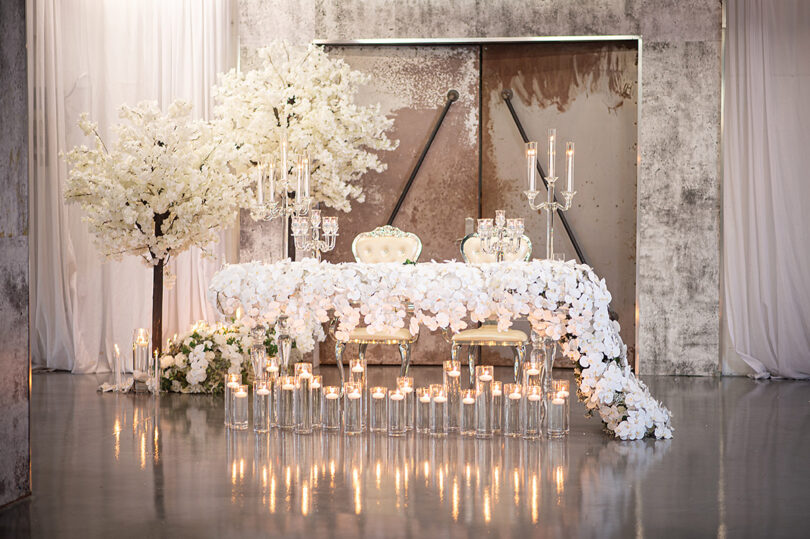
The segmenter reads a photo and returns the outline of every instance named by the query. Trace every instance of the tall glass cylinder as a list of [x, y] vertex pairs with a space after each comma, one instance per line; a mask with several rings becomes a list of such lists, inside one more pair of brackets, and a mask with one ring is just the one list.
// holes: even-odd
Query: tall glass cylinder
[[535, 385], [542, 385], [542, 374], [544, 367], [542, 350], [534, 350], [534, 348], [523, 366], [523, 378], [522, 382], [524, 391], [528, 386]]
[[500, 381], [492, 381], [492, 430], [493, 434], [501, 434], [503, 421], [503, 383]]
[[506, 436], [522, 436], [521, 420], [522, 396], [521, 386], [518, 384], [505, 384], [504, 389], [505, 397], [504, 402], [503, 425], [503, 434]]
[[448, 408], [448, 400], [446, 390], [442, 384], [432, 384], [430, 387], [431, 402], [430, 403], [430, 432], [431, 436], [445, 436], [447, 432]]
[[397, 386], [405, 396], [406, 424], [406, 430], [413, 430], [415, 423], [415, 397], [416, 397], [413, 377], [407, 376], [397, 377]]
[[359, 384], [361, 395], [361, 410], [360, 419], [364, 429], [366, 425], [368, 406], [367, 400], [368, 398], [367, 373], [366, 363], [365, 359], [353, 359], [349, 361], [349, 382]]
[[416, 409], [415, 416], [415, 428], [417, 432], [424, 433], [428, 433], [430, 424], [430, 405], [431, 399], [429, 387], [416, 388], [416, 401], [415, 405]]
[[336, 386], [325, 386], [323, 389], [322, 410], [323, 428], [327, 430], [339, 430], [341, 425], [341, 410], [340, 387]]
[[476, 367], [475, 371], [476, 377], [476, 401], [475, 405], [476, 425], [476, 437], [481, 438], [487, 438], [492, 436], [492, 384], [494, 376], [493, 366], [488, 366], [482, 365]]
[[312, 432], [312, 389], [311, 385], [312, 379], [312, 364], [307, 362], [300, 362], [295, 364], [295, 400], [294, 398], [296, 431], [299, 434], [308, 434]]
[[323, 395], [322, 386], [322, 375], [313, 375], [311, 386], [312, 390], [312, 422], [313, 428], [319, 428], [323, 426], [322, 407], [321, 403]]
[[271, 397], [271, 391], [266, 380], [257, 380], [253, 382], [253, 419], [254, 431], [258, 433], [265, 433], [270, 431], [270, 419], [272, 398]]
[[272, 400], [270, 419], [271, 427], [278, 427], [278, 401], [280, 384], [279, 386], [279, 361], [278, 356], [268, 356], [265, 367], [266, 373], [266, 378], [268, 382], [268, 387], [271, 392], [271, 402]]
[[277, 388], [277, 402], [278, 424], [279, 428], [287, 430], [295, 429], [296, 425], [295, 416], [295, 396], [296, 388], [295, 377], [283, 375], [279, 377]]
[[542, 417], [542, 400], [543, 396], [542, 387], [538, 384], [530, 385], [524, 388], [525, 399], [523, 409], [523, 417], [522, 421], [524, 438], [530, 439], [538, 437], [541, 433]]
[[152, 372], [151, 339], [149, 330], [145, 328], [137, 328], [133, 333], [132, 349], [133, 359], [132, 363], [133, 383], [133, 391], [137, 393], [148, 392], [148, 388], [147, 384]]
[[230, 426], [232, 422], [231, 405], [233, 391], [240, 385], [241, 376], [239, 374], [229, 373], [225, 376], [224, 399], [224, 415], [225, 413], [224, 423], [226, 426]]
[[239, 385], [232, 393], [231, 411], [232, 415], [232, 419], [231, 428], [238, 430], [246, 430], [248, 427], [248, 385]]
[[459, 430], [459, 421], [460, 381], [461, 370], [459, 361], [447, 360], [443, 364], [443, 381], [445, 388], [447, 399], [447, 428], [448, 432], [455, 432]]
[[363, 432], [362, 415], [362, 386], [356, 382], [347, 382], [344, 386], [344, 433], [349, 434], [359, 434]]
[[386, 422], [387, 418], [387, 388], [383, 387], [373, 387], [370, 389], [369, 412], [369, 431], [374, 432], [385, 432], [387, 428]]
[[389, 436], [402, 436], [406, 434], [406, 415], [407, 397], [400, 387], [388, 391], [388, 432]]
[[550, 438], [558, 438], [566, 436], [569, 431], [569, 382], [566, 380], [553, 380], [551, 385], [552, 389], [547, 395], [547, 433]]
[[460, 434], [471, 436], [475, 435], [475, 390], [473, 389], [461, 390], [460, 403], [460, 410], [459, 414], [460, 420]]

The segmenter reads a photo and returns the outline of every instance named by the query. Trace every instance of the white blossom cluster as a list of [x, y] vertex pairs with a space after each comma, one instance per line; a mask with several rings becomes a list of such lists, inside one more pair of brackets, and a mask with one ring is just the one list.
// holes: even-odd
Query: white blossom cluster
[[[387, 168], [372, 151], [394, 150], [399, 143], [386, 137], [394, 121], [381, 114], [379, 105], [359, 106], [353, 102], [360, 86], [369, 80], [369, 76], [351, 69], [343, 60], [330, 58], [320, 46], [294, 47], [283, 41], [277, 41], [258, 51], [259, 67], [245, 72], [234, 70], [220, 76], [214, 91], [217, 130], [229, 141], [229, 163], [238, 173], [248, 173], [257, 164], [279, 158], [282, 132], [285, 128], [291, 152], [308, 152], [311, 164], [312, 196], [314, 201], [342, 211], [351, 211], [351, 200], [362, 202], [364, 198], [360, 178], [369, 170], [380, 172]], [[288, 172], [292, 173], [294, 163], [290, 163]]]
[[[113, 127], [116, 137], [109, 147], [102, 141], [96, 125], [83, 113], [79, 123], [85, 134], [93, 138], [92, 147], [78, 146], [66, 155], [71, 168], [65, 190], [66, 201], [81, 205], [97, 247], [108, 258], [118, 259], [124, 254], [140, 255], [147, 264], [156, 264], [171, 254], [180, 252], [193, 245], [204, 248], [217, 239], [216, 232], [234, 220], [237, 209], [246, 203], [248, 196], [243, 180], [231, 173], [225, 160], [226, 155], [210, 124], [192, 118], [191, 104], [176, 100], [163, 114], [156, 102], [143, 102], [134, 107], [120, 106], [121, 123]], [[163, 221], [157, 231], [155, 222], [156, 216]]]
[[273, 323], [282, 313], [288, 317], [290, 325], [300, 332], [329, 320], [330, 312], [337, 318], [336, 338], [346, 340], [351, 331], [361, 324], [376, 332], [407, 327], [415, 335], [420, 324], [431, 330], [447, 327], [457, 332], [472, 323], [496, 317], [500, 331], [508, 329], [516, 318], [527, 318], [537, 333], [560, 341], [562, 352], [578, 365], [579, 394], [589, 411], [596, 411], [613, 434], [622, 439], [638, 439], [648, 436], [671, 438], [670, 412], [652, 397], [644, 384], [634, 376], [627, 363], [626, 348], [619, 336], [619, 324], [609, 319], [608, 308], [611, 297], [604, 284], [587, 265], [543, 260], [472, 265], [457, 262], [410, 264], [333, 264], [307, 259], [296, 263], [286, 260], [271, 264], [249, 263], [225, 266], [214, 278], [209, 289], [209, 298], [227, 315], [241, 306], [251, 323]]

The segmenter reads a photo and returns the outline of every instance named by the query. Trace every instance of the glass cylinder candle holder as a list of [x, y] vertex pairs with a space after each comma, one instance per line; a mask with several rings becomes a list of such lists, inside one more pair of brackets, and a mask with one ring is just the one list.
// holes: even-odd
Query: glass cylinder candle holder
[[323, 386], [322, 412], [323, 428], [327, 430], [339, 430], [341, 425], [341, 414], [340, 387], [336, 386]]
[[430, 387], [430, 436], [444, 436], [447, 432], [447, 423], [448, 415], [447, 411], [448, 403], [447, 394], [446, 390], [442, 384], [432, 384]]
[[430, 405], [431, 399], [429, 387], [416, 388], [416, 401], [415, 405], [416, 409], [415, 416], [415, 428], [417, 432], [424, 433], [429, 433], [430, 417]]
[[447, 399], [447, 406], [446, 410], [447, 416], [447, 432], [455, 432], [459, 430], [459, 414], [460, 410], [459, 406], [460, 396], [460, 379], [461, 369], [459, 361], [449, 360], [443, 361], [443, 381], [445, 388]]
[[272, 380], [276, 380], [279, 375], [279, 360], [277, 355], [273, 355], [266, 358], [265, 368], [267, 377]]
[[520, 384], [504, 384], [504, 391], [505, 395], [503, 409], [503, 434], [506, 436], [522, 436], [521, 419], [521, 411], [523, 398]]
[[224, 423], [226, 426], [230, 426], [232, 422], [231, 405], [233, 391], [240, 385], [241, 376], [237, 374], [228, 373], [225, 378], [224, 399], [224, 408], [225, 416]]
[[492, 430], [493, 434], [499, 434], [502, 432], [503, 414], [503, 383], [500, 381], [492, 381]]
[[475, 405], [476, 437], [481, 438], [487, 438], [492, 436], [492, 417], [493, 413], [492, 390], [494, 371], [492, 366], [486, 366], [482, 365], [476, 367], [475, 371], [476, 377], [476, 401]]
[[534, 350], [523, 366], [523, 380], [522, 380], [524, 392], [527, 387], [533, 385], [542, 385], [542, 381], [541, 377], [543, 368], [543, 358], [539, 353], [535, 354]]
[[388, 391], [388, 436], [402, 436], [406, 434], [407, 396], [400, 387]]
[[312, 364], [307, 362], [300, 362], [295, 364], [295, 399], [294, 397], [296, 433], [301, 434], [308, 434], [312, 432], [312, 389], [311, 385], [312, 379]]
[[460, 410], [459, 414], [460, 420], [460, 434], [471, 436], [475, 435], [475, 390], [473, 389], [461, 390], [460, 401]]
[[552, 380], [551, 389], [547, 396], [547, 433], [550, 438], [560, 438], [566, 436], [569, 431], [569, 382], [566, 380]]
[[149, 330], [145, 328], [139, 328], [133, 331], [132, 351], [133, 357], [132, 363], [133, 385], [133, 391], [137, 393], [148, 392], [148, 387], [147, 383], [152, 373], [153, 365], [153, 359], [151, 353], [151, 340]]
[[323, 423], [322, 414], [322, 407], [321, 403], [323, 395], [322, 386], [322, 375], [313, 375], [311, 384], [312, 392], [312, 422], [313, 428], [321, 428]]
[[271, 397], [271, 391], [266, 380], [257, 380], [253, 382], [253, 419], [254, 431], [258, 433], [265, 433], [270, 431], [270, 418], [272, 398]]
[[524, 388], [525, 399], [523, 407], [523, 416], [522, 421], [524, 438], [530, 439], [538, 437], [541, 433], [542, 415], [542, 386], [539, 384], [530, 385]]
[[276, 401], [279, 428], [287, 430], [291, 430], [296, 427], [295, 414], [295, 399], [296, 385], [294, 376], [280, 376], [277, 383], [277, 403]]
[[355, 383], [360, 385], [360, 390], [362, 399], [360, 419], [364, 429], [366, 425], [368, 406], [367, 400], [368, 396], [367, 376], [367, 372], [365, 359], [353, 359], [349, 361], [349, 382]]
[[238, 387], [233, 390], [231, 406], [232, 419], [231, 428], [238, 430], [246, 430], [248, 427], [248, 386], [239, 384]]
[[415, 390], [413, 377], [407, 376], [397, 377], [397, 386], [405, 396], [405, 402], [404, 404], [406, 412], [406, 430], [413, 430], [415, 423]]
[[362, 413], [362, 387], [359, 383], [353, 382], [347, 382], [344, 386], [344, 433], [349, 434], [360, 434], [363, 430], [363, 426], [361, 417]]
[[370, 389], [369, 412], [369, 421], [368, 423], [370, 432], [385, 432], [387, 427], [386, 425], [387, 407], [386, 396], [387, 398], [387, 388], [383, 387], [373, 387]]

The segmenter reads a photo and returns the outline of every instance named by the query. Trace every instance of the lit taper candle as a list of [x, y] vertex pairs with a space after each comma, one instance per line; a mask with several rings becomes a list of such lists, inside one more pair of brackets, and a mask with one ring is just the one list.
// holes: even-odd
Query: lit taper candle
[[555, 178], [555, 169], [556, 147], [556, 129], [550, 128], [548, 131], [548, 178]]
[[573, 178], [574, 156], [574, 142], [567, 142], [566, 149], [566, 161], [567, 189], [568, 192], [573, 192]]
[[527, 171], [528, 179], [528, 190], [532, 192], [536, 191], [536, 175], [537, 153], [537, 141], [533, 141], [526, 143]]

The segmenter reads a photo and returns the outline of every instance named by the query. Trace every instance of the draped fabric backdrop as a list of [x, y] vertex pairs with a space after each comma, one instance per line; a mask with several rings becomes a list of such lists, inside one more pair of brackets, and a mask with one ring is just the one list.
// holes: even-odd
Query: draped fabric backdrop
[[[78, 373], [108, 371], [114, 342], [127, 351], [134, 327], [151, 327], [151, 271], [132, 255], [119, 262], [105, 262], [96, 250], [77, 206], [65, 206], [62, 193], [68, 169], [59, 154], [78, 144], [91, 144], [75, 123], [84, 110], [99, 124], [101, 134], [107, 141], [112, 135], [108, 127], [118, 121], [117, 108], [122, 103], [134, 104], [142, 100], [157, 100], [163, 108], [178, 97], [192, 102], [196, 114], [207, 118], [212, 108], [211, 89], [217, 74], [233, 66], [235, 55], [232, 1], [212, 0], [179, 1], [145, 0], [29, 0], [30, 153], [31, 255], [31, 349], [33, 366], [63, 369]], [[224, 260], [225, 246], [223, 240], [210, 250], [217, 256], [205, 259], [198, 248], [175, 257], [168, 267], [177, 277], [176, 285], [164, 294], [164, 337], [183, 330], [199, 318], [215, 319], [215, 313], [204, 297], [208, 281]]]
[[810, 4], [803, 0], [730, 0], [727, 6], [728, 41], [726, 63], [726, 82], [723, 204], [724, 214], [725, 306], [732, 346], [760, 377], [771, 375], [794, 378], [810, 378], [810, 181], [810, 152], [807, 148], [810, 135]]

